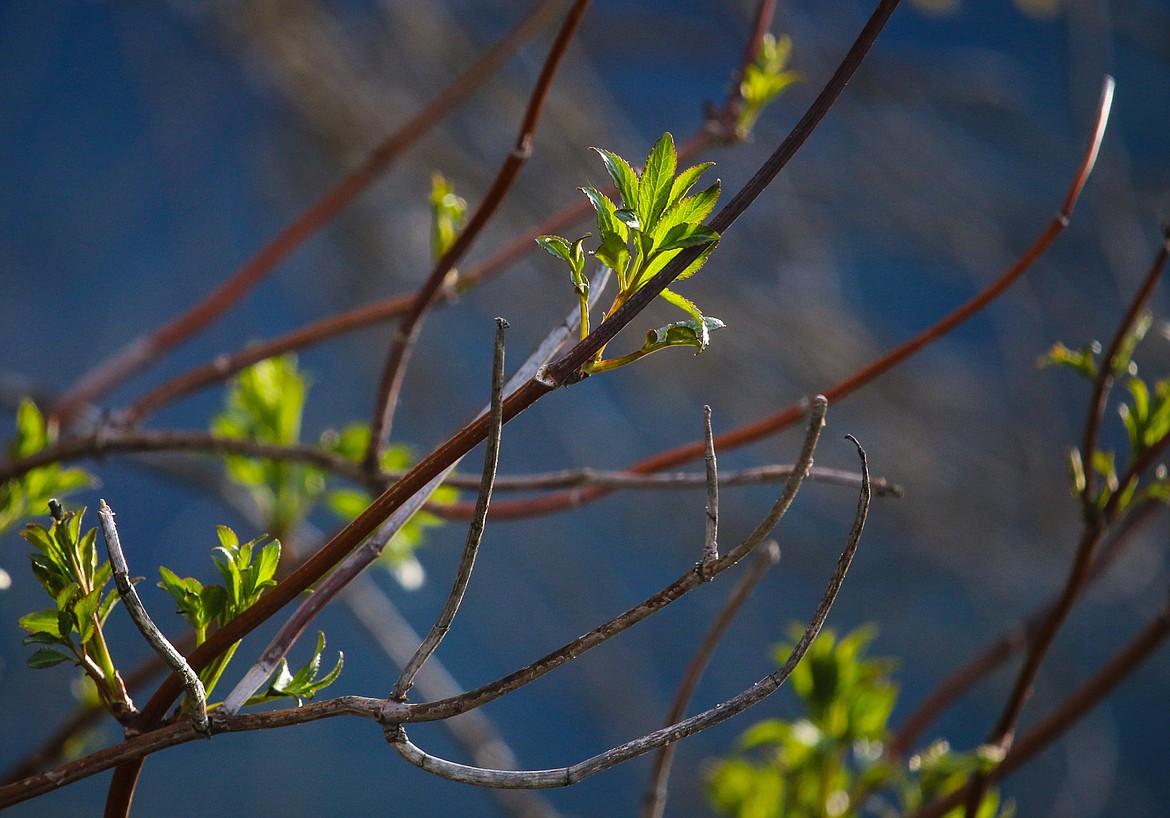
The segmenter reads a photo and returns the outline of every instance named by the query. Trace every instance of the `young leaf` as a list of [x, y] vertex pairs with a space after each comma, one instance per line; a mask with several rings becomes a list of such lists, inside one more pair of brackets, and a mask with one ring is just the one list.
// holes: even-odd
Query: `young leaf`
[[671, 346], [688, 346], [697, 348], [696, 354], [700, 353], [710, 344], [709, 332], [725, 327], [725, 323], [716, 318], [704, 317], [674, 323], [648, 332], [646, 342], [642, 348], [648, 352]]
[[663, 134], [653, 147], [647, 159], [646, 166], [640, 178], [636, 209], [644, 230], [651, 233], [659, 217], [668, 205], [676, 168], [676, 154], [672, 135], [668, 132]]
[[35, 651], [27, 660], [28, 667], [35, 669], [41, 669], [51, 667], [64, 662], [75, 661], [73, 657], [52, 648], [44, 647]]
[[714, 162], [706, 162], [689, 168], [681, 172], [674, 180], [672, 184], [669, 198], [671, 207], [679, 202], [691, 189], [705, 171], [714, 166]]
[[638, 176], [625, 159], [607, 150], [595, 147], [591, 149], [600, 155], [619, 193], [626, 208], [633, 208], [637, 206], [638, 199], [639, 181]]

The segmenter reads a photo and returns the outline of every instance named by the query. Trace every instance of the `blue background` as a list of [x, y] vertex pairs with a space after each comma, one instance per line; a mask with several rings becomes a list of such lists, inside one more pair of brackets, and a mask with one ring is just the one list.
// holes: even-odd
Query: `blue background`
[[[829, 385], [977, 292], [1025, 248], [1058, 208], [1084, 145], [1103, 73], [1117, 76], [1117, 103], [1098, 169], [1059, 244], [997, 305], [877, 384], [833, 408], [819, 464], [852, 468], [846, 431], [865, 442], [875, 471], [907, 485], [907, 498], [880, 501], [831, 625], [881, 624], [875, 652], [899, 657], [900, 717], [955, 665], [1059, 588], [1078, 535], [1078, 512], [1066, 489], [1064, 449], [1079, 436], [1086, 390], [1069, 375], [1034, 369], [1034, 360], [1058, 338], [1073, 346], [1109, 335], [1154, 253], [1170, 202], [1170, 10], [1165, 3], [1068, 1], [1056, 15], [1029, 15], [1007, 2], [963, 3], [943, 15], [905, 4], [854, 82], [802, 153], [731, 232], [704, 273], [679, 289], [729, 325], [701, 358], [670, 354], [550, 396], [505, 431], [504, 473], [586, 466], [614, 468], [696, 437], [704, 402], [725, 431]], [[288, 4], [277, 19], [328, 22], [302, 38], [265, 37], [261, 3], [17, 2], [0, 7], [0, 372], [51, 394], [133, 338], [180, 312], [223, 279], [513, 23], [520, 11], [505, 2]], [[698, 127], [702, 100], [719, 100], [742, 51], [751, 3], [598, 3], [564, 65], [519, 186], [471, 254], [469, 266], [604, 176], [588, 145], [603, 145], [637, 160], [664, 129], [681, 138]], [[635, 493], [547, 519], [491, 525], [462, 616], [438, 656], [466, 688], [511, 671], [651, 594], [694, 561], [702, 538], [702, 500], [697, 494]], [[113, 408], [187, 367], [334, 312], [416, 287], [428, 266], [426, 192], [431, 169], [443, 170], [474, 205], [507, 151], [548, 40], [546, 34], [211, 329], [108, 397]], [[135, 803], [141, 815], [503, 814], [490, 794], [433, 778], [400, 762], [372, 725], [340, 718], [279, 733], [227, 736], [151, 757]], [[566, 765], [657, 727], [693, 645], [732, 583], [719, 581], [569, 667], [486, 709], [526, 768]], [[1170, 662], [1163, 650], [1060, 742], [1004, 786], [1025, 815], [1153, 817], [1169, 797], [1166, 694]], [[492, 316], [508, 317], [513, 365], [573, 303], [560, 271], [536, 254], [428, 321], [394, 432], [421, 453], [443, 440], [485, 400]], [[811, 612], [850, 524], [852, 492], [810, 484], [780, 530], [783, 564], [757, 591], [698, 691], [696, 709], [728, 697], [771, 670], [770, 646]], [[259, 533], [217, 499], [127, 457], [92, 464], [103, 486], [74, 500], [109, 499], [142, 574], [159, 563], [206, 579], [215, 522]], [[1079, 608], [1042, 671], [1025, 726], [1101, 665], [1164, 604], [1168, 573], [1163, 515]], [[781, 3], [774, 31], [791, 33], [803, 81], [766, 113], [751, 144], [711, 153], [727, 192], [738, 189], [813, 98], [869, 12], [864, 3]], [[381, 326], [301, 354], [313, 381], [305, 436], [367, 416], [391, 330]], [[27, 671], [16, 627], [0, 631], [0, 768], [21, 759], [72, 707], [67, 671]], [[703, 815], [701, 772], [755, 719], [794, 712], [784, 690], [751, 714], [682, 745], [668, 815]], [[320, 622], [348, 663], [335, 691], [384, 696], [397, 671], [344, 608]], [[430, 581], [408, 594], [383, 574], [375, 578], [418, 629], [426, 629], [443, 601], [464, 533], [448, 525], [419, 553]], [[632, 813], [649, 766], [643, 759], [546, 797], [564, 815]], [[987, 735], [1012, 679], [999, 673], [959, 702], [931, 732], [967, 749]], [[17, 536], [0, 541], [0, 562], [15, 584], [0, 595], [0, 622], [40, 606]], [[13, 815], [94, 814], [108, 779], [103, 775], [12, 810]], [[724, 491], [722, 542], [733, 543], [756, 523], [773, 489]], [[153, 418], [156, 428], [201, 428], [223, 396], [209, 389]], [[721, 456], [724, 469], [792, 459], [794, 433]], [[1139, 359], [1147, 376], [1166, 372], [1165, 297], [1155, 299], [1156, 326]], [[414, 729], [414, 740], [443, 757], [467, 760], [440, 725]], [[134, 658], [143, 652], [126, 626], [113, 649]]]

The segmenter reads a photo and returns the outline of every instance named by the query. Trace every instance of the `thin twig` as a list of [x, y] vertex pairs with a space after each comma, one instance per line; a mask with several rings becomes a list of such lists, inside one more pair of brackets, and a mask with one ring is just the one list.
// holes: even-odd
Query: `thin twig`
[[470, 580], [485, 527], [498, 461], [503, 418], [502, 411], [504, 376], [504, 334], [509, 325], [505, 319], [497, 318], [497, 330], [494, 349], [490, 408], [490, 422], [481, 485], [476, 504], [476, 514], [470, 526], [460, 564], [446, 603], [432, 629], [402, 670], [390, 694], [391, 698], [404, 702], [417, 673], [438, 647], [448, 631], [457, 613]]
[[[111, 429], [66, 439], [30, 455], [0, 463], [0, 484], [46, 465], [72, 462], [117, 453], [186, 453], [235, 455], [257, 459], [303, 463], [373, 491], [383, 491], [409, 473], [403, 470], [368, 472], [360, 464], [314, 444], [277, 444], [220, 436], [201, 430], [159, 429]], [[603, 487], [608, 489], [645, 490], [704, 488], [708, 484], [705, 473], [645, 473], [603, 470], [586, 467], [545, 473], [497, 476], [494, 491], [532, 491], [569, 488]], [[721, 488], [786, 481], [793, 467], [783, 463], [721, 473], [718, 480]], [[858, 473], [817, 467], [809, 473], [808, 480], [856, 488], [860, 479]], [[468, 521], [473, 513], [473, 503], [458, 503], [428, 506], [428, 510], [447, 519]], [[442, 483], [455, 488], [477, 490], [481, 482], [478, 477], [450, 473]], [[876, 496], [903, 496], [903, 487], [885, 478], [873, 478], [872, 483]]]
[[[761, 547], [747, 570], [728, 598], [723, 608], [702, 639], [685, 672], [665, 720], [667, 726], [682, 720], [692, 696], [718, 645], [743, 605], [770, 568], [779, 562], [780, 549], [774, 541], [769, 541]], [[667, 786], [675, 750], [674, 743], [660, 747], [643, 797], [640, 813], [641, 818], [662, 818], [667, 794]]]
[[[406, 705], [391, 700], [387, 702], [387, 716], [402, 721], [431, 721], [444, 719], [481, 706], [532, 682], [661, 610], [685, 594], [704, 584], [693, 567], [665, 588], [625, 612], [513, 673], [456, 697], [430, 702]], [[819, 395], [814, 404], [795, 470], [767, 515], [747, 538], [712, 565], [709, 573], [713, 577], [728, 569], [749, 555], [770, 533], [791, 506], [810, 466], [824, 423], [827, 404]], [[863, 487], [868, 498], [868, 485], [863, 478]]]
[[364, 464], [372, 470], [377, 467], [384, 446], [389, 436], [405, 373], [425, 318], [448, 274], [471, 247], [507, 195], [525, 163], [532, 153], [536, 130], [540, 115], [554, 78], [589, 5], [591, 0], [575, 0], [560, 28], [532, 92], [513, 148], [507, 156], [481, 203], [453, 243], [438, 261], [424, 285], [418, 290], [410, 309], [397, 329], [382, 373], [370, 426], [370, 440]]
[[440, 93], [434, 100], [378, 145], [363, 163], [285, 228], [222, 284], [187, 311], [146, 336], [141, 336], [91, 369], [65, 394], [54, 408], [53, 413], [67, 422], [83, 406], [94, 401], [221, 316], [279, 264], [377, 180], [406, 149], [446, 116], [489, 78], [534, 35], [563, 0], [542, 0], [523, 20]]
[[[781, 668], [734, 697], [702, 713], [619, 746], [571, 766], [556, 769], [516, 771], [483, 769], [454, 763], [426, 753], [410, 742], [401, 724], [391, 722], [386, 729], [387, 740], [404, 758], [422, 769], [451, 780], [483, 786], [522, 789], [536, 789], [568, 786], [636, 757], [699, 732], [735, 716], [766, 698], [786, 681], [820, 631], [834, 603], [857, 548], [864, 526], [871, 495], [865, 480], [849, 539], [809, 625]], [[857, 446], [863, 473], [867, 475], [865, 452], [852, 436], [846, 436]]]
[[719, 500], [718, 495], [719, 483], [711, 420], [711, 409], [709, 405], [703, 408], [706, 449], [705, 463], [706, 467], [706, 489], [707, 497], [704, 547], [698, 569], [703, 578], [707, 578], [707, 570], [719, 558], [717, 541]]
[[[410, 646], [419, 644], [422, 638], [408, 622], [387, 593], [367, 574], [361, 574], [348, 584], [342, 598], [353, 614], [396, 666], [405, 666], [412, 654]], [[443, 727], [463, 746], [474, 763], [481, 766], [511, 767], [516, 765], [516, 755], [501, 734], [500, 730], [483, 710], [476, 710], [443, 722]], [[518, 818], [559, 818], [558, 811], [538, 792], [493, 790], [492, 794], [501, 805]], [[426, 700], [457, 695], [463, 690], [438, 657], [432, 657], [416, 679], [413, 691]]]
[[198, 732], [209, 739], [210, 733], [206, 703], [206, 694], [202, 681], [183, 656], [167, 639], [153, 622], [142, 603], [131, 579], [114, 519], [114, 513], [103, 498], [99, 505], [98, 515], [109, 555], [113, 578], [120, 597], [136, 626], [153, 649], [172, 670], [179, 675], [191, 703], [193, 725]]

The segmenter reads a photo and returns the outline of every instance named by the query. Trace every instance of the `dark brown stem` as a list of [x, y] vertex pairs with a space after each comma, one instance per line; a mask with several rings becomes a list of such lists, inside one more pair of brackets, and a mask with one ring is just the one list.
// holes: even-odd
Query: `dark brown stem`
[[[988, 774], [987, 781], [993, 785], [1024, 765], [1081, 719], [1120, 683], [1136, 670], [1170, 635], [1170, 606], [1156, 618], [1109, 663], [1018, 740], [999, 765]], [[940, 818], [968, 800], [976, 785], [974, 781], [969, 782], [948, 795], [922, 807], [904, 818]]]
[[[1109, 111], [1107, 104], [1099, 109], [1093, 139], [1082, 159], [1061, 210], [1026, 251], [999, 278], [973, 298], [911, 339], [873, 361], [823, 392], [834, 403], [857, 391], [878, 377], [939, 339], [985, 308], [1012, 285], [1044, 254], [1067, 225], [1079, 194], [1092, 170]], [[583, 491], [550, 495], [530, 500], [499, 502], [493, 509], [493, 515], [498, 520], [548, 513], [570, 506], [578, 506], [605, 496], [610, 491], [602, 486]], [[807, 401], [801, 400], [768, 417], [718, 436], [714, 443], [722, 450], [737, 448], [788, 428], [799, 421], [807, 411]], [[672, 468], [703, 455], [705, 443], [697, 441], [659, 454], [630, 466], [626, 471], [644, 474]]]
[[[1081, 460], [1084, 465], [1084, 487], [1080, 494], [1086, 520], [1092, 521], [1099, 512], [1096, 494], [1096, 472], [1093, 465], [1100, 425], [1106, 406], [1110, 389], [1117, 374], [1118, 356], [1129, 335], [1145, 310], [1155, 288], [1165, 269], [1170, 252], [1170, 225], [1165, 230], [1161, 247], [1138, 293], [1132, 301], [1108, 349], [1102, 357], [1089, 406], [1089, 411], [1081, 448]], [[1139, 475], [1144, 468], [1135, 470], [1131, 467], [1130, 474], [1120, 482], [1117, 490], [1108, 501], [1110, 515], [1116, 507], [1116, 498], [1124, 495], [1126, 487], [1133, 476]]]
[[570, 9], [549, 52], [531, 95], [513, 148], [506, 158], [482, 202], [452, 245], [439, 259], [426, 282], [416, 293], [412, 304], [397, 330], [382, 374], [371, 422], [370, 441], [364, 464], [372, 471], [377, 468], [382, 450], [389, 436], [405, 372], [427, 313], [433, 305], [447, 275], [464, 256], [502, 203], [532, 152], [538, 122], [554, 78], [591, 0], [576, 0]]
[[425, 108], [382, 142], [361, 165], [284, 229], [219, 287], [186, 312], [146, 336], [140, 337], [83, 375], [54, 407], [53, 414], [67, 423], [84, 405], [94, 401], [220, 317], [295, 250], [376, 181], [401, 154], [495, 73], [540, 27], [563, 0], [543, 0], [512, 31], [497, 43]]

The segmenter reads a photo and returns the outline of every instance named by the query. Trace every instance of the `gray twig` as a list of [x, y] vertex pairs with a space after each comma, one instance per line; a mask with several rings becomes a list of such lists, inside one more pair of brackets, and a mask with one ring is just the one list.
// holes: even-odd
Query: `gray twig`
[[447, 633], [456, 615], [469, 582], [484, 530], [498, 462], [503, 419], [504, 354], [504, 335], [509, 323], [503, 318], [497, 318], [491, 384], [490, 419], [481, 484], [475, 507], [475, 514], [469, 529], [462, 558], [446, 603], [430, 632], [403, 669], [389, 697], [403, 702], [418, 671], [437, 648]]
[[[458, 696], [425, 703], [410, 704], [388, 701], [383, 717], [388, 722], [441, 720], [474, 709], [523, 687], [652, 615], [703, 583], [697, 572], [692, 568], [668, 586], [618, 616], [564, 645], [555, 651], [506, 676]], [[797, 463], [781, 494], [766, 517], [746, 539], [714, 563], [710, 570], [712, 576], [720, 574], [746, 557], [764, 540], [790, 507], [812, 463], [812, 458], [824, 424], [828, 401], [822, 396], [817, 396], [812, 402], [808, 427]], [[869, 493], [867, 473], [863, 482], [867, 504]]]
[[207, 738], [211, 737], [206, 705], [206, 694], [201, 680], [182, 655], [165, 637], [148, 615], [130, 579], [128, 566], [121, 547], [119, 535], [114, 520], [114, 513], [103, 498], [100, 502], [98, 514], [111, 563], [113, 578], [121, 599], [134, 622], [146, 640], [167, 665], [180, 676], [193, 709], [193, 724], [196, 730]]
[[834, 603], [857, 548], [864, 526], [871, 497], [865, 452], [853, 436], [847, 436], [857, 447], [864, 479], [857, 510], [848, 541], [810, 623], [781, 668], [732, 698], [704, 712], [570, 766], [555, 769], [514, 771], [485, 769], [454, 763], [426, 753], [411, 742], [400, 724], [391, 724], [386, 729], [387, 739], [398, 753], [420, 768], [451, 780], [482, 786], [518, 789], [538, 789], [568, 786], [638, 756], [689, 736], [732, 718], [770, 695], [786, 681], [819, 633]]
[[717, 541], [718, 523], [719, 483], [711, 420], [711, 406], [705, 405], [703, 409], [705, 442], [706, 489], [707, 495], [705, 534], [704, 548], [698, 568], [701, 577], [706, 580], [710, 580], [709, 569], [719, 558]]
[[[780, 550], [775, 541], [768, 541], [758, 552], [746, 572], [732, 592], [720, 613], [700, 643], [685, 672], [665, 721], [668, 726], [681, 720], [698, 684], [716, 649], [738, 612], [770, 568], [780, 560]], [[667, 792], [667, 785], [674, 754], [674, 744], [660, 747], [643, 797], [640, 818], [662, 818]]]

